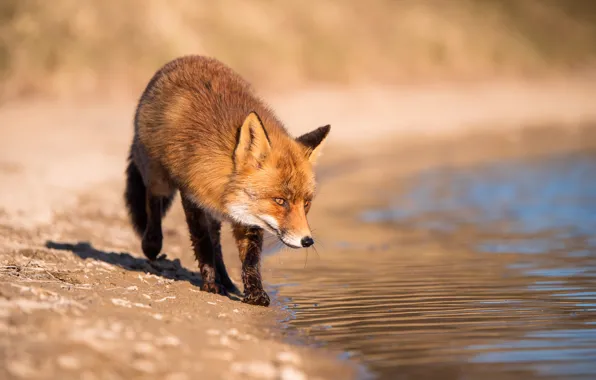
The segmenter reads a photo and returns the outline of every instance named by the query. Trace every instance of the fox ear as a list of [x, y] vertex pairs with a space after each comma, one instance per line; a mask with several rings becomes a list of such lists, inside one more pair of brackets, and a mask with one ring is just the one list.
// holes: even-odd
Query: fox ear
[[262, 122], [258, 115], [253, 111], [247, 116], [239, 130], [236, 148], [234, 152], [234, 158], [236, 163], [251, 163], [258, 167], [269, 153], [271, 149], [270, 143], [266, 132]]
[[321, 152], [322, 147], [324, 142], [330, 131], [330, 125], [326, 125], [316, 129], [295, 139], [307, 149], [307, 156], [312, 164], [315, 164]]

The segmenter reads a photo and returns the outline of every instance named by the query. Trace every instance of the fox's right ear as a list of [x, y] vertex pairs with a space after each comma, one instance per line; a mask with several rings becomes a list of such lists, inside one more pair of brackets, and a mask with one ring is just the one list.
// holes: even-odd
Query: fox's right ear
[[262, 122], [258, 115], [253, 111], [247, 116], [238, 132], [237, 143], [234, 153], [234, 159], [237, 164], [251, 164], [258, 168], [263, 160], [269, 153], [271, 149], [270, 142]]
[[322, 146], [330, 131], [330, 125], [326, 125], [316, 129], [295, 139], [306, 148], [307, 156], [309, 160], [313, 164], [315, 164], [321, 152]]

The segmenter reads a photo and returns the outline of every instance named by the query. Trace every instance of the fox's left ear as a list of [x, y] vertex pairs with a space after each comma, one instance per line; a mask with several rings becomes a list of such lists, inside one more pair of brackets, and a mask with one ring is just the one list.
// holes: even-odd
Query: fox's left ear
[[234, 153], [235, 162], [241, 165], [246, 164], [252, 164], [258, 168], [271, 150], [270, 142], [262, 122], [257, 113], [253, 111], [248, 114], [238, 132], [237, 143]]
[[313, 164], [315, 164], [320, 153], [324, 142], [328, 135], [330, 131], [330, 125], [326, 125], [316, 129], [295, 139], [306, 148], [309, 161]]

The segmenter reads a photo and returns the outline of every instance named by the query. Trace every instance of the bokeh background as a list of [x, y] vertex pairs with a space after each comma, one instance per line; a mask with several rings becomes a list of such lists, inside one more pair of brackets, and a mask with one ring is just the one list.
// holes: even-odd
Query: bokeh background
[[[216, 378], [348, 378], [348, 363], [363, 364], [358, 369], [386, 379], [473, 379], [596, 378], [596, 91], [596, 0], [0, 0], [0, 378], [167, 379]], [[152, 264], [145, 260], [123, 205], [124, 172], [132, 135], [135, 103], [154, 72], [169, 60], [185, 54], [203, 54], [219, 58], [249, 80], [295, 136], [329, 123], [332, 129], [318, 165], [319, 191], [309, 215], [318, 250], [281, 250], [277, 237], [267, 236], [262, 273], [276, 312], [269, 313], [199, 291], [200, 281], [179, 199], [164, 221], [164, 259]], [[241, 266], [227, 225], [222, 236], [226, 264], [235, 283], [241, 284]]]
[[157, 67], [175, 56], [192, 53], [216, 56], [260, 86], [288, 89], [320, 82], [338, 84], [393, 84], [419, 81], [456, 80], [518, 76], [531, 77], [592, 70], [596, 61], [596, 5], [590, 0], [561, 1], [555, 0], [455, 0], [451, 1], [407, 0], [344, 1], [334, 0], [243, 1], [239, 0], [209, 1], [175, 0], [171, 1], [113, 0], [86, 2], [71, 0], [3, 0], [0, 5], [0, 97], [5, 98], [35, 94], [53, 95], [94, 94], [118, 90], [136, 94]]

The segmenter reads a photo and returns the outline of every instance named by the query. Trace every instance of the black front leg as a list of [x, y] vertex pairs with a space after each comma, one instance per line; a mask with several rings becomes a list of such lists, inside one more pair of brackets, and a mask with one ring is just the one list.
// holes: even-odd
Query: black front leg
[[201, 290], [212, 293], [225, 295], [226, 292], [224, 287], [216, 283], [215, 253], [213, 244], [210, 237], [209, 228], [209, 222], [208, 215], [198, 206], [187, 198], [182, 195], [182, 201], [187, 223], [190, 233], [190, 237], [196, 258], [199, 263], [199, 267], [203, 282]]
[[219, 281], [226, 289], [230, 293], [235, 293], [239, 291], [229, 276], [224, 262], [222, 249], [221, 244], [221, 237], [220, 233], [221, 229], [221, 223], [213, 218], [208, 216], [210, 231], [211, 241], [213, 246], [215, 259], [214, 257], [216, 271], [217, 275], [216, 276]]
[[263, 288], [260, 271], [260, 258], [262, 249], [263, 237], [263, 230], [256, 227], [250, 227], [239, 225], [234, 225], [233, 231], [242, 264], [242, 277], [244, 288], [244, 297], [243, 302], [253, 305], [265, 306], [269, 306], [270, 302], [269, 297]]

